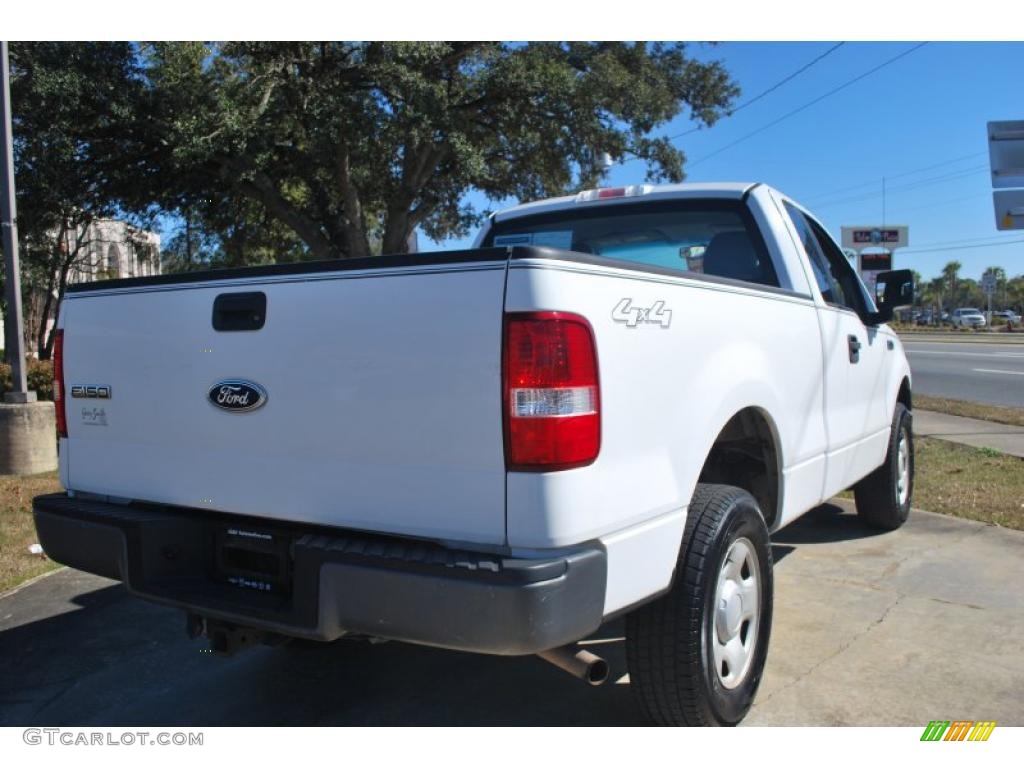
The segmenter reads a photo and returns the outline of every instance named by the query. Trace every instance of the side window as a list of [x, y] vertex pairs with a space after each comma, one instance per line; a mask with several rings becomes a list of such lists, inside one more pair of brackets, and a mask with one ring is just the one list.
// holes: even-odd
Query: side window
[[805, 252], [807, 256], [819, 289], [825, 301], [830, 304], [849, 307], [841, 283], [835, 278], [830, 264], [809, 222], [800, 211], [786, 202], [785, 208], [798, 234]]
[[862, 315], [866, 308], [866, 300], [864, 291], [861, 283], [846, 257], [823, 228], [815, 220], [807, 220], [829, 264], [831, 274], [841, 287], [843, 299], [840, 303], [847, 308]]

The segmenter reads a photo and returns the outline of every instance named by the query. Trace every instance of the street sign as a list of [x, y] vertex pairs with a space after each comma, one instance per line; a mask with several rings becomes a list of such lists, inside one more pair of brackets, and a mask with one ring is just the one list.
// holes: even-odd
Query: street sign
[[1003, 188], [1024, 187], [1024, 119], [1015, 121], [995, 121], [987, 123], [992, 184], [994, 188]]
[[994, 190], [993, 198], [997, 230], [1003, 231], [1024, 229], [1024, 189], [1019, 190]]
[[876, 226], [853, 226], [841, 228], [843, 248], [853, 248], [858, 251], [871, 247], [883, 247], [891, 250], [901, 247], [906, 247], [909, 243], [907, 226], [899, 226], [880, 225]]
[[982, 290], [986, 297], [987, 301], [987, 313], [986, 318], [989, 324], [991, 324], [992, 318], [992, 298], [996, 291], [997, 283], [996, 274], [990, 271], [986, 271], [982, 276], [980, 283]]
[[981, 284], [981, 289], [986, 296], [991, 297], [996, 292], [997, 282], [996, 275], [991, 272], [986, 272], [982, 275]]

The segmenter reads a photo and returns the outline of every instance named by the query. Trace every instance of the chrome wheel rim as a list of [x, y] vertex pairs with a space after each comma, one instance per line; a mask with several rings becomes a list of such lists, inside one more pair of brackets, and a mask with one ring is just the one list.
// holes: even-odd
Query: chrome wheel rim
[[904, 506], [909, 498], [910, 486], [910, 450], [909, 441], [905, 429], [901, 430], [897, 450], [897, 497], [900, 507]]
[[758, 559], [753, 545], [747, 538], [740, 538], [732, 543], [722, 563], [717, 581], [714, 606], [712, 648], [716, 674], [721, 685], [727, 689], [733, 689], [743, 682], [752, 665], [756, 648], [761, 606], [761, 589]]

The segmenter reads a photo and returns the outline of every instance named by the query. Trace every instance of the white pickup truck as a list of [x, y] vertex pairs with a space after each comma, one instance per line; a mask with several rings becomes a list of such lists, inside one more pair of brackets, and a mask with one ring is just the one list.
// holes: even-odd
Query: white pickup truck
[[596, 683], [608, 673], [602, 660], [571, 647], [613, 617], [626, 616], [628, 672], [640, 706], [655, 724], [735, 724], [748, 711], [763, 673], [771, 626], [773, 582], [769, 534], [850, 486], [865, 523], [893, 530], [908, 517], [913, 481], [910, 372], [900, 341], [884, 323], [913, 297], [909, 271], [882, 274], [877, 304], [821, 224], [795, 202], [762, 184], [685, 184], [604, 189], [519, 206], [492, 216], [473, 250], [350, 261], [313, 262], [72, 285], [61, 310], [55, 357], [62, 493], [33, 501], [40, 542], [53, 560], [123, 581], [136, 596], [185, 609], [191, 635], [206, 634], [218, 651], [284, 636], [329, 641], [345, 636], [391, 639], [490, 654], [538, 654]]

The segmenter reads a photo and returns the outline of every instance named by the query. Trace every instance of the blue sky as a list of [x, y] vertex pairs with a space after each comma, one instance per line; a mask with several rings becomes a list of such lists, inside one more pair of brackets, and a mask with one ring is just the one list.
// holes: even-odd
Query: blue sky
[[[913, 47], [914, 43], [846, 43], [787, 83], [713, 127], [678, 139], [688, 158], [688, 181], [762, 181], [781, 189], [814, 211], [838, 239], [840, 226], [882, 223], [882, 176], [887, 177], [885, 224], [909, 224], [910, 248], [895, 253], [895, 267], [917, 269], [926, 278], [937, 275], [945, 263], [955, 259], [963, 264], [962, 276], [978, 278], [986, 266], [1003, 266], [1011, 276], [1024, 273], [1024, 231], [998, 232], [995, 227], [987, 153], [986, 121], [1024, 118], [1024, 43], [950, 43], [938, 42], [924, 46], [842, 90], [710, 158], [704, 158]], [[742, 88], [738, 105], [766, 90], [830, 49], [836, 43], [723, 43], [716, 46], [692, 46], [692, 56], [722, 60]], [[642, 163], [613, 167], [608, 179], [610, 186], [643, 181]], [[694, 127], [684, 115], [661, 130], [671, 136]], [[467, 247], [471, 239], [440, 242], [442, 248]], [[483, 207], [501, 207], [472, 194], [470, 200]]]

